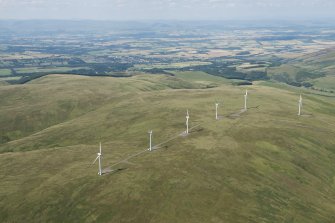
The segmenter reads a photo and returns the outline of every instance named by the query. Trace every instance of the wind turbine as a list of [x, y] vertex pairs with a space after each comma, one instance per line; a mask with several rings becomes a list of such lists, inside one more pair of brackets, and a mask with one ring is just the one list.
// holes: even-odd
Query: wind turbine
[[149, 132], [148, 130], [149, 138], [150, 138], [149, 145], [149, 149], [147, 150], [152, 151], [152, 135], [153, 131], [151, 129]]
[[248, 94], [248, 90], [246, 90], [246, 92], [244, 96], [245, 101], [244, 106], [244, 110], [247, 110], [247, 102]]
[[187, 109], [186, 120], [186, 134], [190, 133], [189, 132], [189, 113]]
[[216, 120], [218, 120], [218, 109], [219, 103], [217, 103], [215, 104], [216, 108]]
[[298, 115], [300, 116], [301, 115], [302, 105], [302, 97], [300, 94], [300, 97], [298, 105]]
[[98, 175], [102, 175], [102, 167], [101, 169], [102, 161], [101, 163], [102, 154], [101, 141], [100, 143], [100, 151], [101, 152], [97, 153], [97, 158], [94, 160], [93, 165], [98, 159], [99, 166], [99, 170]]

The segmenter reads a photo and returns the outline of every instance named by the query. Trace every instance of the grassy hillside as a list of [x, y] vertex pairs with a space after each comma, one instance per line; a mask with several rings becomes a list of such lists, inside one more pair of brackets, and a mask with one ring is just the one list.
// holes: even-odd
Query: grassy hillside
[[0, 114], [0, 144], [27, 136], [52, 126], [74, 119], [99, 108], [104, 104], [108, 102], [112, 105], [126, 98], [132, 99], [131, 95], [143, 91], [153, 91], [171, 88], [202, 88], [206, 87], [205, 85], [189, 83], [173, 77], [155, 76], [151, 77], [145, 76], [130, 78], [125, 81], [122, 79], [97, 78], [97, 79], [87, 77], [75, 76], [65, 76], [56, 75], [42, 78], [25, 85], [12, 85], [0, 88], [0, 95], [2, 100]]
[[7, 76], [11, 75], [11, 70], [9, 69], [0, 69], [0, 76]]
[[335, 89], [335, 75], [333, 76], [328, 76], [320, 78], [313, 80], [314, 87], [328, 91], [334, 91]]
[[331, 48], [329, 49], [320, 51], [315, 53], [309, 54], [291, 61], [278, 67], [273, 67], [268, 70], [268, 74], [271, 78], [276, 80], [282, 82], [297, 86], [302, 85], [308, 86], [311, 84], [313, 84], [315, 88], [320, 89], [324, 87], [328, 87], [323, 90], [332, 90], [332, 87], [327, 86], [321, 83], [330, 80], [333, 84], [332, 78], [335, 74], [335, 48]]
[[[192, 80], [191, 73], [181, 73], [175, 77], [141, 75], [130, 78], [112, 78], [68, 76], [57, 75], [44, 77], [24, 85], [12, 86], [0, 86], [1, 134], [10, 138], [0, 145], [0, 222], [201, 222], [335, 222], [335, 149], [334, 132], [335, 98], [315, 95], [308, 91], [303, 92], [304, 108], [302, 117], [297, 117], [297, 102], [300, 92], [291, 87], [286, 90], [261, 85], [249, 86], [249, 108], [247, 112], [242, 112], [244, 88], [230, 85], [225, 80], [199, 73]], [[96, 156], [99, 140], [103, 146], [103, 167], [115, 170], [101, 177], [97, 175], [97, 165], [91, 164]], [[190, 112], [191, 133], [187, 136], [178, 136], [185, 128], [185, 113], [188, 108]], [[147, 152], [149, 128], [153, 130], [153, 142], [160, 145], [152, 152]], [[222, 119], [215, 121], [215, 101], [220, 102], [219, 114]], [[214, 83], [219, 87], [206, 88]]]

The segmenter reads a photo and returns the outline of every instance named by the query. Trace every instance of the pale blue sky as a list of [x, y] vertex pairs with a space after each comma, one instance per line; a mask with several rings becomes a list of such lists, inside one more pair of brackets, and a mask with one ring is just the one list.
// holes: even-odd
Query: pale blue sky
[[335, 0], [0, 0], [0, 19], [87, 19], [110, 20], [209, 20], [246, 19], [292, 19], [307, 20], [325, 18], [335, 18]]

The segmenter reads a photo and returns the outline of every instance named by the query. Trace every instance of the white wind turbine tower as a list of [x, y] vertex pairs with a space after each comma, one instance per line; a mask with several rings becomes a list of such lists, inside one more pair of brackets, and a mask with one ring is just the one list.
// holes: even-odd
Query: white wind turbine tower
[[102, 154], [101, 141], [100, 144], [100, 151], [101, 152], [97, 153], [97, 158], [94, 160], [93, 165], [98, 159], [99, 167], [98, 175], [102, 175], [102, 169], [101, 164], [102, 166], [101, 157], [102, 159]]
[[152, 151], [152, 135], [153, 131], [151, 129], [149, 132], [148, 130], [149, 138], [149, 149], [147, 150]]
[[302, 105], [302, 97], [300, 94], [300, 97], [298, 105], [298, 115], [300, 116], [301, 115]]
[[244, 106], [244, 110], [247, 110], [247, 102], [248, 94], [248, 90], [246, 90], [246, 92], [244, 96], [245, 101]]
[[190, 133], [189, 132], [189, 113], [187, 109], [186, 120], [186, 134]]
[[218, 120], [218, 109], [219, 103], [217, 103], [215, 104], [216, 108], [216, 120]]

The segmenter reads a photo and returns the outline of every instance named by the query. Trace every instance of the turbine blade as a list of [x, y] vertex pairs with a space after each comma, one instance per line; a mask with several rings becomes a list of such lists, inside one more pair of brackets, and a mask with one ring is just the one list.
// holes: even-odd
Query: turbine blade
[[97, 157], [92, 164], [93, 164], [97, 161], [100, 156], [97, 156]]

